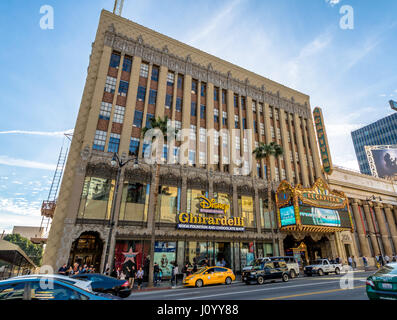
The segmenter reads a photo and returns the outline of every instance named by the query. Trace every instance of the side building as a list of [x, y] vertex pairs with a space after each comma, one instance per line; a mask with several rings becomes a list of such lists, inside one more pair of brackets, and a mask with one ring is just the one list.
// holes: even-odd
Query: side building
[[[325, 183], [320, 161], [308, 96], [104, 10], [101, 15], [96, 37], [92, 50], [85, 87], [46, 249], [43, 263], [57, 268], [64, 263], [80, 262], [94, 265], [102, 272], [105, 262], [105, 249], [110, 246], [110, 255], [118, 267], [127, 257], [139, 266], [147, 266], [150, 251], [151, 217], [155, 216], [155, 261], [161, 265], [165, 277], [170, 274], [170, 262], [176, 261], [180, 266], [186, 262], [200, 261], [206, 258], [212, 263], [224, 258], [228, 266], [237, 272], [256, 257], [283, 254], [289, 249], [282, 230], [278, 226], [278, 214], [267, 211], [267, 192], [269, 187], [274, 194], [282, 180], [292, 187], [315, 188], [317, 183]], [[183, 142], [189, 147], [183, 149], [180, 141], [173, 148], [164, 148], [163, 159], [186, 157], [187, 163], [168, 163], [160, 166], [158, 210], [154, 212], [155, 167], [145, 162], [143, 156], [149, 145], [142, 139], [142, 129], [150, 126], [150, 119], [168, 116], [177, 129], [192, 129]], [[338, 233], [351, 229], [351, 225], [341, 229], [337, 227], [305, 229], [309, 247], [323, 246], [329, 255], [338, 256]], [[285, 151], [281, 157], [271, 157], [269, 168], [264, 163], [251, 158], [252, 152], [260, 142], [280, 144]], [[117, 196], [113, 205], [117, 170], [110, 164], [115, 151], [124, 161], [137, 154], [139, 162], [137, 166], [131, 162], [122, 168]], [[207, 139], [206, 131], [215, 131], [214, 138]], [[241, 157], [238, 164], [230, 160], [237, 154]], [[266, 181], [268, 171], [272, 182], [268, 185]], [[341, 201], [346, 204], [346, 198], [339, 194]], [[111, 242], [107, 243], [112, 224]]]

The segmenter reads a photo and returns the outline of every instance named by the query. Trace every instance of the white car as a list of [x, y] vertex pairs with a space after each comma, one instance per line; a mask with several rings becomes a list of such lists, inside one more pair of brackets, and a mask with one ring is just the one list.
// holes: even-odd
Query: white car
[[56, 274], [32, 274], [30, 275], [25, 275], [21, 276], [13, 277], [13, 279], [21, 279], [38, 278], [42, 278], [48, 280], [55, 279], [59, 281], [67, 283], [75, 286], [87, 291], [92, 292], [93, 292], [91, 284], [91, 281], [83, 280], [79, 279], [71, 278], [70, 277]]
[[316, 274], [320, 276], [326, 275], [330, 273], [334, 273], [337, 275], [339, 275], [342, 269], [342, 265], [340, 264], [334, 263], [332, 260], [331, 262], [327, 259], [316, 259], [313, 264], [304, 267], [304, 274], [307, 276], [311, 276], [314, 274]]

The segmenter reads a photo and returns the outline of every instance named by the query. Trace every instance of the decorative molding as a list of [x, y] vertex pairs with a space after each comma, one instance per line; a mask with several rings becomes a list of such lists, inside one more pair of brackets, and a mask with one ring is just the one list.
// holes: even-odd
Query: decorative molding
[[273, 93], [265, 89], [264, 85], [257, 87], [251, 84], [248, 79], [242, 80], [232, 77], [231, 70], [225, 74], [213, 69], [211, 62], [208, 66], [203, 66], [192, 61], [191, 55], [187, 55], [185, 58], [172, 54], [166, 45], [161, 49], [156, 48], [144, 42], [142, 35], [140, 35], [135, 39], [127, 37], [124, 35], [116, 32], [112, 24], [105, 33], [104, 40], [105, 45], [128, 55], [137, 56], [150, 63], [166, 66], [169, 70], [191, 76], [201, 81], [207, 81], [212, 83], [218, 87], [230, 90], [237, 94], [249, 97], [259, 102], [268, 104], [284, 110], [290, 113], [295, 113], [302, 117], [307, 119], [311, 117], [311, 111], [307, 104], [300, 104], [289, 98], [281, 97], [279, 93]]

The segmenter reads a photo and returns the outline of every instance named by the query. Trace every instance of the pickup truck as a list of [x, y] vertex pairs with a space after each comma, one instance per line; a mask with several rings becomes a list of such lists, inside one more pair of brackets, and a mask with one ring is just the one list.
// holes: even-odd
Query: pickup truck
[[335, 263], [331, 262], [327, 259], [318, 259], [312, 264], [304, 267], [304, 274], [307, 276], [312, 276], [313, 274], [317, 274], [320, 276], [326, 275], [330, 273], [334, 273], [338, 275], [339, 275], [342, 269], [342, 265], [340, 264]]

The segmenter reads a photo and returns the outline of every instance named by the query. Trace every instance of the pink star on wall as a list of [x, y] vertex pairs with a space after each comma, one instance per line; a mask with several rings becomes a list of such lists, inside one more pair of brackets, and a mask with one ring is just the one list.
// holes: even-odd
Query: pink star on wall
[[139, 252], [133, 252], [131, 247], [128, 252], [122, 253], [125, 257], [125, 259], [123, 263], [124, 264], [128, 261], [133, 261], [131, 262], [135, 263], [135, 258], [138, 253], [139, 255]]

